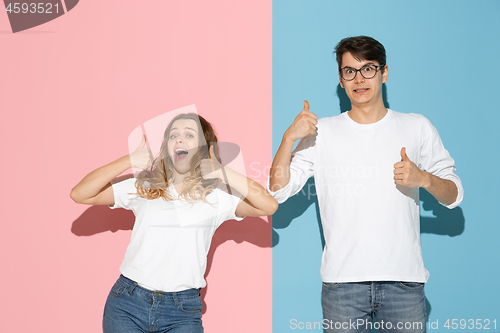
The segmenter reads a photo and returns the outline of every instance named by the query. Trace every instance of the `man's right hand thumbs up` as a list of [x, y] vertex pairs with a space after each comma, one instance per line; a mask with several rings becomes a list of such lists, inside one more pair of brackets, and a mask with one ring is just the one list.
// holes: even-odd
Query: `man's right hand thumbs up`
[[291, 140], [295, 141], [303, 138], [307, 136], [316, 134], [317, 129], [316, 125], [318, 124], [317, 118], [318, 118], [315, 114], [309, 111], [309, 104], [306, 99], [304, 102], [304, 108], [295, 119], [291, 126], [287, 130], [285, 133], [285, 137]]

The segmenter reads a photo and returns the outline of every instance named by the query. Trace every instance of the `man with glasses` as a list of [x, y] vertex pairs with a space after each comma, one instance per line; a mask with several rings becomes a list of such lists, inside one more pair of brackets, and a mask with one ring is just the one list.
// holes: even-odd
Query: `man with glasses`
[[[325, 241], [325, 246], [321, 266], [322, 288], [323, 326], [329, 332], [369, 332], [373, 326], [381, 332], [426, 332], [424, 284], [430, 276], [423, 264], [420, 242], [419, 187], [424, 188], [446, 207], [454, 209], [463, 199], [462, 181], [455, 174], [455, 162], [444, 148], [437, 131], [423, 115], [399, 113], [385, 108], [382, 96], [382, 86], [388, 79], [385, 50], [382, 44], [370, 37], [360, 36], [342, 39], [336, 48], [340, 84], [351, 101], [352, 109], [338, 116], [319, 119], [309, 111], [309, 103], [304, 101], [304, 108], [285, 133], [270, 172], [269, 189], [280, 203], [299, 192], [309, 178], [314, 175]], [[292, 148], [297, 140], [301, 140], [293, 153]]]

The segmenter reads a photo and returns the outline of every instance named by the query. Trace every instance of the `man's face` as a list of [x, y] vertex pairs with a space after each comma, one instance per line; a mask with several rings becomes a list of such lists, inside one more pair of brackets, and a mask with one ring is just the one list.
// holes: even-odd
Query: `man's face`
[[[360, 72], [356, 72], [355, 78], [349, 81], [344, 80], [339, 72], [340, 85], [343, 87], [353, 106], [360, 106], [364, 107], [374, 105], [374, 106], [382, 100], [382, 84], [386, 82], [388, 78], [388, 69], [386, 65], [383, 73], [381, 73], [380, 68], [372, 79], [365, 79]], [[343, 55], [341, 64], [342, 68], [349, 67], [356, 69], [361, 69], [363, 66], [371, 64], [377, 66], [381, 65], [376, 61], [364, 60], [358, 61], [349, 53], [344, 53]]]

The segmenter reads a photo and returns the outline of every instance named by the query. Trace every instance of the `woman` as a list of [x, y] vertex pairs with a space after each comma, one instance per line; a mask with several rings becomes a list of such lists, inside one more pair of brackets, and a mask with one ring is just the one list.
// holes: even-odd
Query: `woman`
[[[136, 218], [130, 242], [120, 269], [121, 275], [111, 290], [106, 303], [103, 320], [103, 332], [203, 332], [201, 317], [201, 303], [199, 289], [205, 287], [204, 273], [211, 239], [217, 227], [225, 221], [245, 216], [263, 216], [272, 215], [278, 207], [276, 200], [258, 183], [220, 164], [218, 155], [217, 138], [211, 125], [202, 117], [192, 113], [177, 115], [166, 129], [158, 157], [152, 162], [150, 149], [145, 148], [145, 137], [134, 152], [96, 170], [87, 175], [71, 192], [72, 199], [78, 203], [96, 205], [108, 205], [112, 208], [125, 208], [133, 211]], [[150, 170], [142, 172], [138, 179], [133, 178], [111, 185], [110, 181], [131, 167]], [[223, 191], [218, 184], [220, 180], [224, 181], [230, 193], [230, 188], [239, 193], [244, 200]], [[213, 145], [208, 149], [207, 143]]]

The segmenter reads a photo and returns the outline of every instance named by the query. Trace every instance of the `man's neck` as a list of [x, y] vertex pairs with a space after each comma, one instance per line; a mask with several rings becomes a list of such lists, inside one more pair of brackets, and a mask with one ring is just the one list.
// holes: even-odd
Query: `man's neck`
[[383, 103], [379, 103], [375, 106], [367, 106], [359, 105], [361, 106], [352, 105], [352, 109], [348, 112], [348, 116], [354, 121], [360, 124], [370, 124], [375, 123], [382, 119], [387, 114], [387, 110]]

